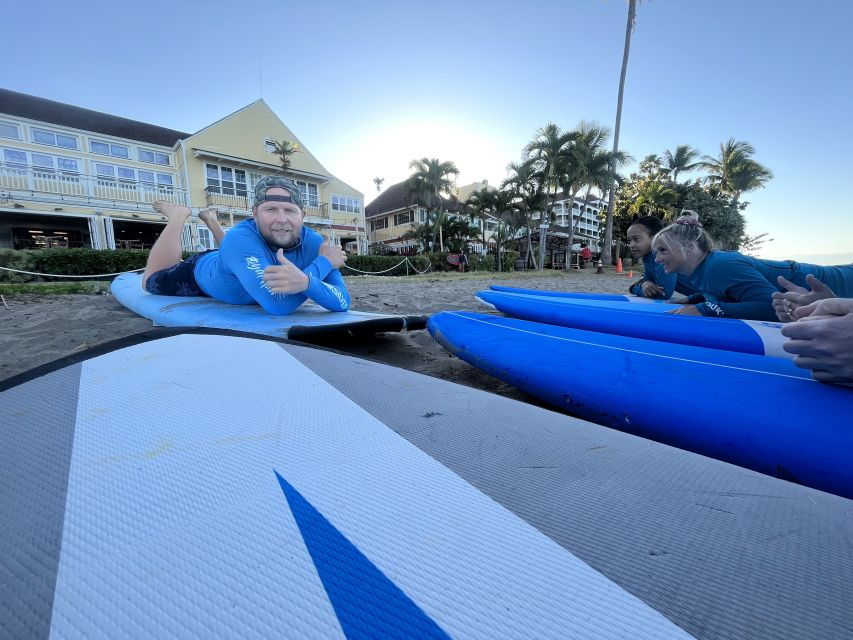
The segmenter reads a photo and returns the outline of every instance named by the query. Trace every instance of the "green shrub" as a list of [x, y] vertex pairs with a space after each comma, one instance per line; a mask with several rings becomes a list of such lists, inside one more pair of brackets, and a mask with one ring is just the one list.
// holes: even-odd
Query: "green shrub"
[[[45, 249], [41, 250], [0, 250], [0, 266], [27, 271], [58, 275], [92, 275], [130, 271], [144, 268], [148, 257], [148, 250], [105, 250], [83, 249]], [[68, 279], [35, 276], [0, 270], [0, 282], [31, 282], [64, 280]], [[184, 258], [192, 254], [185, 252]]]

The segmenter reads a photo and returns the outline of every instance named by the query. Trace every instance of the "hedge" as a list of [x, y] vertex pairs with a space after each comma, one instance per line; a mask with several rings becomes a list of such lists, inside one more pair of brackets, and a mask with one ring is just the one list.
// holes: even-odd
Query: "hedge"
[[[496, 256], [492, 254], [484, 255], [474, 253], [466, 254], [468, 265], [467, 271], [496, 271]], [[458, 271], [458, 266], [447, 263], [448, 252], [438, 252], [418, 256], [430, 259], [433, 271]], [[515, 263], [519, 256], [519, 253], [515, 251], [503, 251], [501, 255], [502, 267], [502, 272], [514, 271], [515, 267]]]
[[[148, 257], [148, 250], [105, 250], [83, 249], [45, 249], [41, 250], [0, 250], [0, 266], [27, 271], [60, 275], [91, 275], [129, 271], [144, 268]], [[40, 277], [0, 270], [0, 282], [24, 282], [66, 280]]]

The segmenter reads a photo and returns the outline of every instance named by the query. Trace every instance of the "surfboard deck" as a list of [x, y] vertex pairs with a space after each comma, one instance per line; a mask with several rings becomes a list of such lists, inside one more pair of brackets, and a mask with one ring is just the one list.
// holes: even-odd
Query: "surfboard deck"
[[151, 320], [155, 326], [172, 327], [199, 327], [228, 329], [316, 343], [379, 333], [419, 330], [425, 328], [427, 317], [418, 315], [407, 316], [354, 311], [331, 312], [310, 301], [306, 301], [294, 313], [284, 316], [270, 315], [258, 305], [232, 305], [207, 297], [183, 297], [152, 295], [141, 289], [141, 274], [123, 274], [111, 283], [111, 292], [121, 304], [138, 314]]
[[450, 352], [482, 370], [562, 410], [597, 423], [847, 497], [853, 497], [853, 390], [814, 381], [808, 372], [783, 359], [626, 337], [469, 312], [445, 312], [431, 316], [428, 328], [432, 336]]
[[[628, 306], [621, 304], [617, 307], [600, 304], [577, 304], [579, 299], [541, 296], [490, 290], [477, 292], [476, 299], [509, 316], [531, 321], [652, 340], [790, 359], [795, 357], [783, 349], [785, 339], [781, 332], [781, 323], [722, 318], [680, 316], [667, 313], [647, 313], [644, 306], [637, 311], [638, 305]], [[670, 311], [677, 307], [670, 305], [663, 310]]]
[[594, 292], [568, 292], [560, 291], [531, 289], [511, 287], [500, 285], [490, 285], [491, 290], [500, 292], [561, 298], [579, 300], [593, 300], [617, 302], [643, 303], [664, 303], [669, 302], [664, 300], [647, 298], [637, 296]]
[[722, 638], [833, 637], [844, 623], [851, 571], [849, 501], [473, 389], [330, 351], [226, 330], [157, 330], [91, 349], [0, 383], [0, 469], [0, 491], [5, 531], [0, 540], [0, 632], [7, 637], [158, 637], [333, 638], [385, 637]]

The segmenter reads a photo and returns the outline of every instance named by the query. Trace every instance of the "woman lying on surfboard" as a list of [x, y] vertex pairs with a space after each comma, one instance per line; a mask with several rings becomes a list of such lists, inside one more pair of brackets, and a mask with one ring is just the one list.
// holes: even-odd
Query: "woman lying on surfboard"
[[[689, 296], [701, 293], [689, 285], [687, 277], [676, 273], [667, 273], [662, 265], [656, 262], [656, 255], [652, 248], [652, 238], [663, 229], [664, 223], [658, 218], [650, 216], [644, 216], [635, 220], [628, 229], [627, 235], [629, 248], [634, 259], [642, 259], [644, 271], [644, 275], [640, 280], [629, 287], [630, 293], [639, 297], [670, 299], [675, 291], [689, 297], [684, 302], [692, 301]], [[695, 301], [700, 302], [701, 295]]]
[[773, 306], [773, 293], [787, 291], [779, 282], [779, 276], [799, 287], [807, 287], [812, 280], [806, 277], [812, 275], [841, 297], [853, 297], [853, 265], [823, 266], [786, 261], [763, 260], [732, 251], [715, 251], [712, 239], [702, 227], [696, 212], [688, 212], [654, 236], [652, 247], [656, 254], [656, 262], [662, 265], [667, 274], [675, 273], [686, 276], [689, 285], [702, 292], [705, 301], [674, 310], [674, 314], [776, 321], [777, 316]]

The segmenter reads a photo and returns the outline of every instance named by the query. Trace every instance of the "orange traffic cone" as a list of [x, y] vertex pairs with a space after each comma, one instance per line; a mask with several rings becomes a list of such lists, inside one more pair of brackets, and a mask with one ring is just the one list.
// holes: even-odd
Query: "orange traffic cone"
[[623, 273], [623, 268], [622, 261], [621, 257], [617, 257], [616, 267], [615, 272], [618, 273]]
[[633, 270], [629, 270], [628, 276], [629, 278], [633, 278]]

